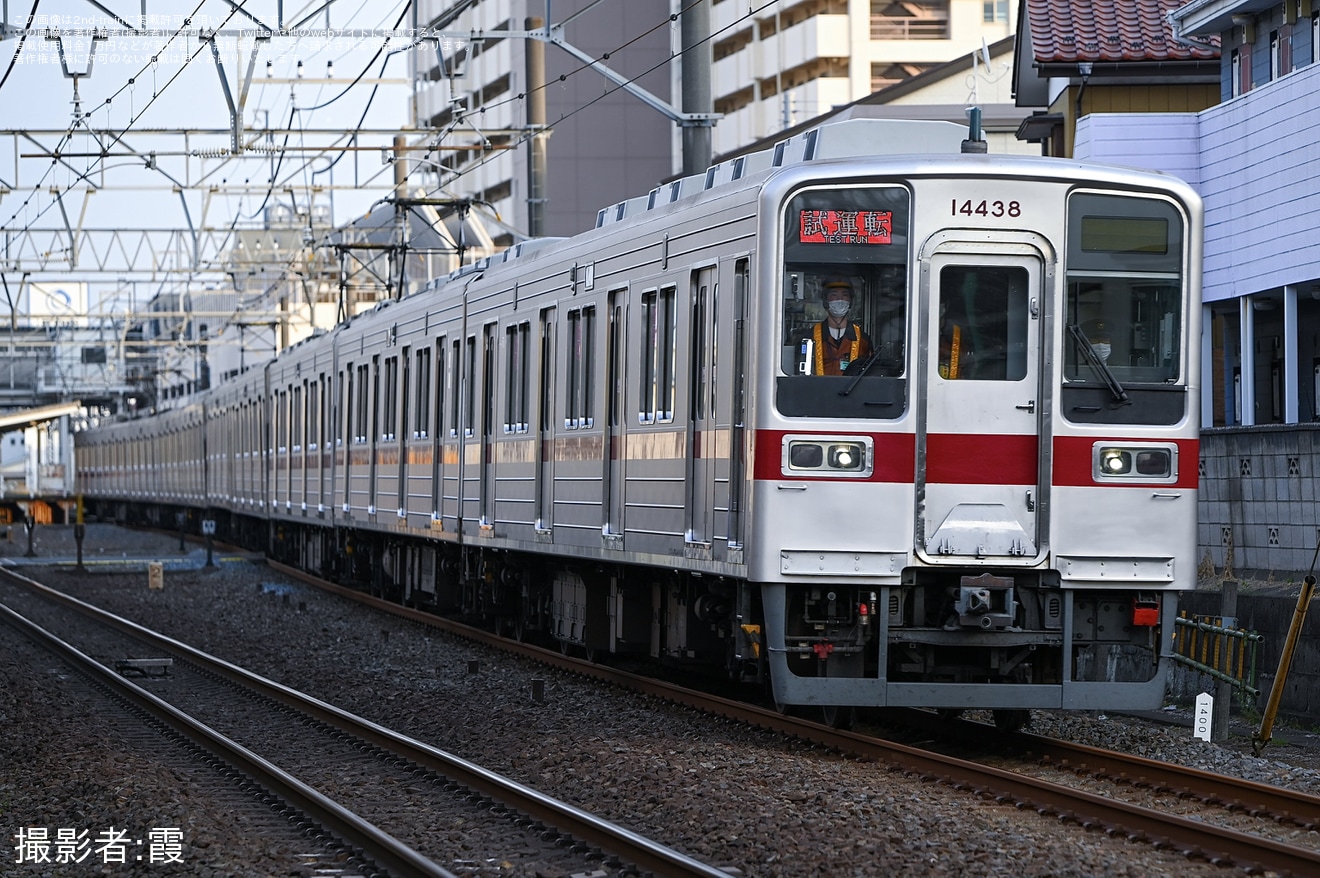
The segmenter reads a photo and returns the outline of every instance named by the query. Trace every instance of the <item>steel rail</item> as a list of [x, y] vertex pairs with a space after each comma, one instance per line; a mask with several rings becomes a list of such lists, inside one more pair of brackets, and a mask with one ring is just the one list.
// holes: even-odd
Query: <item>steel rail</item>
[[269, 566], [297, 579], [379, 609], [552, 665], [640, 692], [814, 742], [996, 800], [1093, 827], [1201, 857], [1214, 864], [1235, 863], [1299, 877], [1320, 875], [1320, 852], [1110, 799], [1049, 781], [847, 731], [834, 729], [751, 705], [691, 690], [610, 667], [588, 663], [536, 646], [514, 641], [418, 610], [405, 607], [331, 583], [278, 562], [268, 561]]
[[[1265, 814], [1292, 822], [1309, 831], [1320, 829], [1320, 796], [1138, 756], [1108, 751], [1088, 745], [1017, 732], [1010, 738], [1030, 751], [1043, 765], [1081, 775], [1093, 775], [1134, 786], [1166, 790], [1201, 801], [1252, 814]], [[980, 734], [984, 736], [986, 725], [978, 723]]]
[[150, 693], [4, 605], [0, 603], [0, 618], [64, 659], [80, 671], [163, 723], [206, 752], [214, 754], [258, 785], [292, 805], [347, 843], [355, 847], [379, 866], [395, 874], [431, 878], [458, 878], [455, 874], [444, 869], [403, 843], [241, 745], [218, 733]]
[[324, 723], [343, 730], [379, 748], [430, 769], [456, 783], [469, 788], [575, 838], [608, 851], [645, 870], [676, 878], [728, 878], [728, 873], [580, 809], [539, 792], [426, 743], [418, 741], [251, 672], [51, 588], [8, 569], [0, 568], [1, 572], [46, 597], [191, 662], [210, 672], [300, 711]]

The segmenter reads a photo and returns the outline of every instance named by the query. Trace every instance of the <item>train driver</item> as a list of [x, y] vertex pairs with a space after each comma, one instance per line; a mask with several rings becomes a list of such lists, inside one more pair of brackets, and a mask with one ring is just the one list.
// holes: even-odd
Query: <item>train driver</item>
[[1082, 331], [1090, 343], [1092, 349], [1103, 363], [1107, 364], [1112, 351], [1111, 336], [1107, 323], [1099, 319], [1088, 321], [1081, 326]]
[[814, 359], [809, 373], [813, 375], [844, 375], [852, 363], [866, 360], [871, 356], [873, 348], [871, 340], [858, 323], [849, 320], [854, 298], [853, 282], [845, 278], [828, 278], [823, 285], [821, 292], [822, 302], [827, 312], [826, 317], [813, 327]]
[[950, 380], [969, 377], [972, 364], [971, 340], [960, 322], [949, 319], [946, 305], [941, 303], [939, 315], [939, 345], [938, 373], [942, 379]]

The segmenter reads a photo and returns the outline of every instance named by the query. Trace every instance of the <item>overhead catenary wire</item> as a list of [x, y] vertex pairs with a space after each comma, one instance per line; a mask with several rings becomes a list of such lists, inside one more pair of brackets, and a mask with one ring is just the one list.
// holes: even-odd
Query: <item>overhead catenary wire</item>
[[[361, 82], [374, 63], [387, 50], [388, 36], [386, 41], [363, 67], [361, 71], [353, 80], [352, 84], [330, 99], [304, 108], [291, 107], [290, 127], [295, 113], [300, 124], [304, 121], [301, 114], [321, 109], [339, 100], [352, 91], [356, 84]], [[671, 14], [662, 20], [646, 28], [622, 43], [616, 48], [602, 54], [598, 60], [604, 61], [621, 52], [668, 24], [678, 20], [679, 15], [691, 8], [693, 4], [689, 3], [676, 13]], [[114, 135], [111, 145], [121, 142], [133, 126], [137, 124], [151, 104], [174, 82], [191, 61], [195, 59], [197, 51], [188, 57], [183, 66], [164, 85], [153, 90], [152, 98], [137, 114], [132, 114], [128, 124], [120, 131]], [[271, 147], [271, 152], [281, 152], [281, 157], [270, 177], [266, 193], [260, 205], [254, 213], [246, 214], [247, 218], [257, 217], [281, 183], [280, 172], [283, 167], [283, 154], [287, 149], [289, 137], [286, 132], [283, 146], [279, 148]], [[561, 114], [554, 124], [562, 122], [589, 108], [605, 98], [618, 92], [625, 85], [618, 85], [607, 88], [599, 95], [577, 107]], [[714, 39], [770, 6], [779, 0], [772, 0], [754, 8], [749, 7], [746, 13], [723, 28], [705, 37], [703, 42]], [[493, 154], [459, 170], [445, 169], [453, 178], [445, 181], [447, 186], [452, 185], [455, 181], [476, 171], [494, 158]], [[325, 160], [327, 156], [335, 151], [332, 146], [322, 152], [307, 158], [297, 168], [292, 170], [290, 176], [301, 174], [306, 181], [306, 168], [313, 166], [314, 162]], [[345, 132], [345, 137], [352, 139], [355, 132], [360, 131], [362, 124], [374, 101], [378, 88], [378, 83], [373, 88], [357, 125]], [[474, 109], [471, 113], [475, 115], [500, 106], [508, 101], [526, 99], [528, 93], [524, 93]], [[341, 151], [324, 167], [312, 171], [313, 181], [317, 176], [330, 172], [342, 158], [346, 151]], [[592, 63], [582, 63], [576, 68], [556, 78], [554, 82], [559, 83], [592, 68]], [[661, 68], [678, 56], [672, 56], [627, 80], [629, 84]], [[98, 167], [98, 161], [94, 161], [78, 176], [77, 180], [86, 180]], [[515, 147], [527, 142], [537, 132], [526, 132], [507, 146]], [[395, 23], [395, 30], [402, 23], [411, 7], [411, 3], [404, 3], [403, 9]], [[131, 89], [135, 76], [105, 101], [106, 106], [126, 88]], [[408, 46], [386, 53], [385, 64], [394, 55], [415, 47], [416, 41]], [[175, 31], [162, 46], [162, 50], [188, 26], [186, 19], [184, 26]], [[45, 206], [29, 223], [30, 228], [54, 203]], [[434, 143], [438, 146], [439, 141], [444, 135], [452, 132], [455, 126], [451, 125]], [[226, 22], [242, 8], [236, 5], [226, 18]], [[61, 142], [65, 144], [74, 131], [75, 125]], [[368, 183], [386, 171], [382, 170], [368, 178]], [[235, 222], [230, 224], [232, 231], [236, 226], [239, 217], [235, 217]], [[432, 192], [443, 192], [445, 187], [438, 187]], [[139, 71], [138, 77], [149, 68], [145, 67]], [[194, 11], [194, 15], [202, 8], [200, 4]], [[430, 149], [425, 155], [430, 156], [435, 150]], [[26, 209], [27, 201], [18, 210]], [[91, 111], [95, 113], [99, 106]]]

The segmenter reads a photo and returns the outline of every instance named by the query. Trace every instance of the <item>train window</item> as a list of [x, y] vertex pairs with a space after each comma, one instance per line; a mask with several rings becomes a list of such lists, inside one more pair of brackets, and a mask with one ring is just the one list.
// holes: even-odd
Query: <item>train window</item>
[[291, 390], [292, 397], [291, 408], [291, 426], [289, 443], [292, 451], [297, 452], [301, 451], [304, 443], [303, 437], [304, 413], [303, 405], [304, 401], [303, 386], [294, 386]]
[[1026, 269], [1021, 267], [951, 265], [942, 269], [940, 276], [939, 311], [939, 330], [940, 348], [936, 363], [940, 378], [955, 379], [1016, 381], [1027, 375], [1027, 337], [1029, 321], [1028, 278]]
[[462, 365], [463, 380], [461, 384], [463, 421], [462, 426], [464, 436], [470, 437], [474, 436], [475, 414], [475, 391], [474, 384], [476, 373], [476, 353], [477, 345], [475, 336], [469, 336], [466, 341], [466, 355]]
[[424, 348], [415, 353], [415, 394], [414, 417], [412, 434], [414, 439], [424, 439], [428, 437], [430, 417], [431, 381], [431, 348]]
[[570, 429], [589, 428], [594, 425], [593, 381], [595, 336], [594, 331], [594, 306], [568, 312], [569, 336], [567, 358], [567, 383], [565, 428]]
[[413, 379], [411, 366], [412, 360], [410, 347], [404, 347], [399, 358], [399, 367], [401, 371], [397, 396], [399, 408], [397, 426], [398, 435], [401, 440], [407, 438], [412, 416], [412, 397], [413, 389], [410, 383]]
[[384, 363], [383, 392], [381, 399], [381, 433], [379, 437], [381, 441], [392, 441], [396, 439], [397, 433], [398, 405], [398, 356], [386, 358]]
[[524, 322], [507, 328], [506, 402], [503, 429], [506, 434], [527, 432], [529, 425], [529, 392], [530, 370], [527, 360], [530, 331], [530, 323]]
[[542, 434], [549, 434], [553, 432], [554, 391], [555, 387], [554, 354], [555, 317], [554, 308], [543, 309], [540, 315], [540, 327], [541, 337], [539, 389], [538, 395], [539, 429]]
[[1182, 349], [1183, 219], [1173, 203], [1158, 199], [1078, 192], [1069, 200], [1069, 212], [1063, 378], [1066, 382], [1123, 388], [1131, 384], [1167, 384], [1178, 382]]
[[[878, 185], [812, 188], [797, 192], [787, 202], [783, 224], [780, 381], [777, 386], [777, 407], [788, 416], [853, 416], [890, 419], [902, 415], [904, 394], [901, 387], [882, 389], [878, 380], [905, 376], [908, 326], [908, 248], [911, 197], [905, 188], [895, 185]], [[841, 392], [866, 378], [862, 393], [821, 393], [816, 380], [839, 380]], [[813, 378], [798, 385], [796, 378]]]
[[673, 422], [675, 383], [676, 289], [670, 287], [661, 290], [645, 292], [642, 296], [642, 357], [639, 394], [640, 405], [639, 424]]
[[483, 363], [481, 389], [481, 395], [483, 402], [481, 422], [481, 435], [488, 438], [492, 435], [495, 410], [495, 374], [497, 354], [497, 325], [491, 324], [483, 328]]
[[446, 373], [446, 342], [443, 337], [436, 340], [435, 351], [434, 382], [435, 389], [434, 406], [435, 421], [434, 428], [434, 436], [438, 439], [443, 436], [444, 404]]
[[450, 380], [451, 381], [450, 390], [449, 435], [457, 438], [460, 425], [462, 375], [461, 360], [461, 343], [458, 339], [452, 343], [452, 360]]
[[307, 402], [307, 413], [308, 417], [307, 430], [307, 447], [309, 451], [315, 451], [319, 448], [322, 425], [320, 419], [321, 412], [320, 408], [319, 379], [306, 383], [308, 397]]
[[356, 398], [354, 402], [356, 418], [354, 424], [353, 442], [358, 443], [366, 443], [368, 439], [368, 429], [370, 413], [369, 376], [370, 369], [369, 365], [364, 363], [357, 366], [355, 382]]
[[285, 453], [287, 449], [288, 395], [287, 390], [276, 393], [276, 401], [277, 419], [276, 426], [276, 448], [279, 453]]

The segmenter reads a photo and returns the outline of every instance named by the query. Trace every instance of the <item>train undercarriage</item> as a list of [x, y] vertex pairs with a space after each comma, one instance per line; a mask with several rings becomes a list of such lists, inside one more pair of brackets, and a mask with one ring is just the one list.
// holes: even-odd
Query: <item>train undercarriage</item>
[[[1090, 706], [1159, 704], [1163, 693], [1160, 631], [1172, 630], [1175, 602], [1156, 591], [1065, 589], [1051, 572], [909, 569], [899, 585], [876, 587], [845, 583], [763, 585], [681, 571], [443, 543], [370, 531], [296, 524], [221, 513], [217, 517], [217, 538], [255, 548], [266, 546], [274, 559], [402, 604], [475, 621], [516, 639], [535, 641], [602, 662], [625, 657], [707, 669], [734, 683], [760, 686], [780, 708], [820, 708], [826, 721], [843, 724], [856, 706], [918, 706], [945, 710], [990, 709], [1004, 728], [1022, 724], [1030, 707], [1084, 707], [1075, 699], [1090, 698]], [[124, 522], [197, 530], [200, 516], [195, 510], [117, 506], [101, 512]]]

